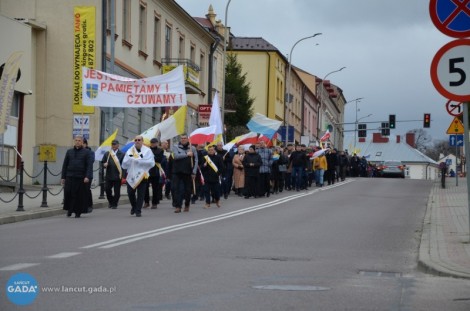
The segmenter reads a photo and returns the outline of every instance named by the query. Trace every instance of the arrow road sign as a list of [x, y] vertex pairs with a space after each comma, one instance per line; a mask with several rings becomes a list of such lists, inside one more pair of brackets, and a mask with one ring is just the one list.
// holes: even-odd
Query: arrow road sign
[[449, 135], [449, 146], [463, 146], [464, 139], [463, 135]]
[[470, 0], [431, 0], [429, 6], [429, 10], [431, 18], [434, 24], [442, 33], [451, 37], [460, 38], [470, 37]]

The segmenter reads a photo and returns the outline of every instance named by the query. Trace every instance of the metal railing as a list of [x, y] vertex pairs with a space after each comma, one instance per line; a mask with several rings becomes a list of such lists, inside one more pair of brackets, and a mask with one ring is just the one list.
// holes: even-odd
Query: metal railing
[[[61, 189], [57, 192], [53, 193], [48, 186], [48, 174], [52, 176], [60, 176], [63, 172], [53, 173], [48, 167], [48, 162], [46, 161], [44, 162], [44, 166], [38, 174], [33, 176], [29, 174], [24, 168], [24, 162], [22, 161], [18, 170], [17, 175], [10, 179], [5, 179], [0, 176], [1, 180], [9, 182], [17, 181], [18, 188], [13, 198], [6, 200], [0, 196], [0, 202], [7, 204], [12, 202], [18, 197], [18, 203], [16, 211], [25, 211], [23, 203], [24, 197], [25, 196], [30, 199], [34, 199], [38, 197], [42, 192], [42, 201], [40, 207], [48, 207], [47, 199], [47, 195], [58, 196], [63, 192], [64, 188], [62, 185]], [[42, 174], [43, 176], [43, 181], [42, 188], [36, 193], [30, 195], [24, 188], [24, 184], [23, 179], [25, 175], [33, 179], [38, 178]], [[99, 199], [105, 198], [104, 193], [104, 167], [100, 161], [98, 168], [92, 171], [94, 172], [99, 171], [99, 181], [97, 185], [91, 187], [92, 190], [100, 186], [100, 195]]]

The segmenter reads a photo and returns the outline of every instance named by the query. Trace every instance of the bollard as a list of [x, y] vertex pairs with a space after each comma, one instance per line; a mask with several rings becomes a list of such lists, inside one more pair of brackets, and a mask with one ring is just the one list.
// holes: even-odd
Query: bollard
[[103, 164], [100, 160], [99, 165], [100, 168], [99, 172], [99, 176], [100, 190], [100, 194], [99, 199], [105, 199], [105, 190], [104, 183], [105, 185], [104, 176], [104, 169]]
[[16, 211], [25, 211], [24, 209], [23, 200], [23, 196], [25, 192], [24, 188], [23, 187], [23, 179], [24, 167], [24, 163], [25, 162], [21, 161], [20, 170], [20, 184], [18, 192], [19, 199], [18, 202], [18, 206]]
[[42, 189], [43, 193], [42, 198], [42, 202], [40, 207], [48, 207], [47, 200], [47, 193], [48, 189], [47, 184], [47, 169], [48, 171], [47, 165], [47, 161], [44, 161], [43, 178], [43, 185]]

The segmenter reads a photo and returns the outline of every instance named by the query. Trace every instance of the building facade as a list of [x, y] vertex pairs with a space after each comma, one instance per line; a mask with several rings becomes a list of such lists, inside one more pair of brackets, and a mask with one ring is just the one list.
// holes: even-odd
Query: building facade
[[[178, 107], [136, 108], [113, 108], [83, 107], [77, 97], [77, 67], [83, 64], [89, 67], [132, 78], [140, 78], [159, 75], [179, 65], [184, 65], [188, 104], [187, 131], [197, 128], [197, 109], [199, 105], [209, 103], [208, 95], [222, 89], [223, 78], [222, 45], [216, 43], [219, 39], [195, 20], [173, 0], [152, 1], [112, 0], [65, 1], [53, 0], [0, 0], [1, 23], [8, 23], [9, 28], [1, 27], [0, 36], [4, 42], [14, 42], [19, 47], [12, 47], [10, 51], [21, 50], [27, 52], [20, 67], [24, 78], [19, 79], [16, 90], [17, 103], [24, 103], [23, 118], [23, 134], [19, 133], [19, 126], [3, 135], [3, 147], [10, 154], [10, 147], [17, 147], [24, 152], [25, 169], [33, 173], [43, 169], [38, 154], [42, 145], [52, 146], [56, 156], [49, 164], [52, 171], [60, 171], [62, 160], [66, 150], [71, 147], [73, 135], [79, 133], [89, 137], [89, 144], [94, 148], [118, 128], [118, 138], [123, 144], [160, 121], [162, 116], [172, 114]], [[77, 42], [77, 27], [86, 27], [86, 34], [82, 36], [88, 40], [85, 52]], [[88, 16], [86, 26], [77, 22], [77, 15]], [[4, 63], [9, 52], [2, 48], [0, 63]], [[15, 127], [15, 117], [8, 121]]]

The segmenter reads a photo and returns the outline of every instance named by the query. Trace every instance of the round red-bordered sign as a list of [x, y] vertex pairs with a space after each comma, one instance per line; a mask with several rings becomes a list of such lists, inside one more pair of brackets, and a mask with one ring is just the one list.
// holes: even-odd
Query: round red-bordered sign
[[455, 117], [460, 115], [463, 114], [463, 102], [457, 103], [451, 100], [448, 100], [446, 104], [446, 109], [449, 114], [450, 115]]
[[470, 101], [470, 39], [459, 39], [450, 42], [445, 45], [437, 52], [432, 61], [430, 70], [432, 82], [439, 93], [448, 99], [461, 102]]
[[470, 37], [470, 0], [430, 0], [429, 9], [431, 19], [436, 28], [444, 34], [451, 37], [460, 38]]

